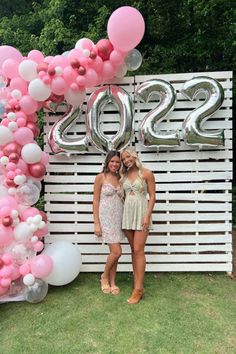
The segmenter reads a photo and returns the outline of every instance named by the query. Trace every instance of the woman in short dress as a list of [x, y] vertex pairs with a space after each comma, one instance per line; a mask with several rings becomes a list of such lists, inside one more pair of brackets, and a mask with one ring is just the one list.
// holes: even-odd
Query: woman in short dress
[[121, 197], [121, 187], [119, 181], [120, 178], [119, 171], [121, 163], [120, 158], [120, 153], [114, 150], [109, 152], [106, 157], [102, 173], [98, 174], [95, 179], [94, 186], [93, 208], [94, 224], [94, 231], [97, 237], [101, 237], [103, 242], [108, 244], [110, 252], [107, 259], [103, 274], [101, 276], [101, 289], [103, 293], [116, 295], [121, 291], [115, 282], [116, 278], [117, 264], [122, 252], [120, 242], [124, 238], [124, 234], [121, 228], [122, 223], [123, 205]]
[[[146, 241], [151, 224], [151, 216], [155, 201], [155, 181], [153, 173], [149, 170], [143, 167], [135, 150], [131, 147], [128, 147], [122, 151], [121, 156], [122, 165], [121, 172], [121, 183], [123, 187], [124, 195], [125, 199], [122, 224], [122, 228], [127, 236], [131, 249], [132, 255], [132, 261], [134, 281], [134, 285], [131, 297], [127, 300], [129, 304], [136, 304], [142, 299], [144, 292], [144, 288], [143, 286], [146, 261], [144, 250]], [[147, 193], [149, 196], [149, 201], [147, 198]]]

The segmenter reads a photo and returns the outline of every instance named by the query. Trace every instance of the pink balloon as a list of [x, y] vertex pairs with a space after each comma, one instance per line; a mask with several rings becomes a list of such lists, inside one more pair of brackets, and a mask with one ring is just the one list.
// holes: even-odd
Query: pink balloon
[[20, 154], [21, 150], [21, 146], [16, 142], [12, 142], [6, 145], [5, 146], [3, 150], [3, 152], [5, 156], [9, 156], [11, 153], [15, 153]]
[[25, 275], [31, 272], [30, 263], [30, 261], [28, 260], [26, 261], [25, 262], [25, 263], [20, 266], [19, 270], [20, 274], [24, 276]]
[[44, 247], [44, 243], [41, 241], [37, 241], [39, 242], [36, 242], [33, 246], [34, 251], [39, 252], [41, 252], [42, 251]]
[[33, 99], [28, 95], [24, 95], [20, 100], [20, 105], [23, 111], [27, 114], [31, 114], [37, 111], [38, 106], [36, 101]]
[[108, 20], [107, 29], [108, 36], [115, 49], [123, 51], [128, 51], [134, 48], [138, 45], [142, 38], [144, 34], [145, 29], [145, 25], [144, 20], [140, 12], [136, 9], [132, 7], [128, 6], [123, 6], [114, 11]]
[[36, 123], [32, 122], [27, 122], [26, 125], [26, 127], [30, 129], [32, 132], [34, 137], [37, 137], [40, 133], [40, 129]]
[[0, 67], [2, 66], [3, 62], [7, 59], [13, 59], [17, 61], [17, 62], [21, 62], [21, 61], [23, 58], [21, 54], [18, 50], [13, 47], [5, 45], [1, 46], [0, 47]]
[[58, 95], [63, 95], [66, 91], [67, 90], [67, 86], [65, 80], [61, 77], [56, 77], [52, 79], [51, 86], [52, 92]]
[[4, 218], [5, 217], [10, 215], [11, 211], [11, 210], [10, 206], [5, 206], [1, 208], [0, 209], [0, 217]]
[[19, 77], [15, 77], [11, 80], [10, 85], [10, 89], [12, 90], [16, 89], [20, 90], [23, 95], [27, 93], [27, 86], [28, 88], [27, 82], [23, 79]]
[[13, 90], [20, 90], [23, 95], [27, 93], [27, 88], [28, 86], [26, 81], [20, 77], [15, 77], [11, 80], [10, 85], [10, 89]]
[[16, 130], [14, 134], [15, 141], [19, 144], [23, 146], [24, 145], [33, 142], [34, 138], [34, 135], [31, 129], [27, 127], [21, 127]]
[[91, 64], [91, 68], [93, 68], [97, 73], [101, 73], [103, 68], [103, 61], [100, 56], [97, 56], [93, 61]]
[[38, 209], [33, 207], [30, 207], [26, 209], [21, 213], [20, 217], [22, 221], [26, 221], [28, 217], [33, 217], [37, 215], [40, 215], [40, 213]]
[[8, 287], [4, 287], [0, 286], [0, 296], [1, 296], [7, 293], [8, 291]]
[[75, 83], [76, 78], [78, 74], [71, 66], [67, 66], [64, 70], [63, 75], [65, 82], [66, 80], [67, 85], [71, 85], [74, 81]]
[[7, 59], [3, 62], [2, 67], [3, 72], [6, 76], [7, 77], [11, 79], [15, 77], [15, 78], [19, 76], [18, 71], [19, 62], [13, 59]]
[[21, 274], [20, 274], [19, 270], [19, 266], [15, 265], [11, 265], [10, 268], [11, 266], [11, 280], [13, 280], [13, 281], [19, 278]]
[[110, 55], [110, 59], [109, 57], [111, 63], [114, 65], [119, 65], [123, 62], [124, 58], [124, 54], [122, 52], [115, 50], [113, 50]]
[[109, 62], [108, 60], [104, 62], [103, 69], [102, 73], [103, 79], [110, 79], [114, 76], [115, 70], [113, 66], [110, 62], [110, 60]]
[[32, 60], [38, 63], [39, 65], [44, 59], [44, 55], [38, 50], [31, 50], [28, 54], [28, 59]]
[[42, 238], [48, 234], [48, 225], [44, 225], [46, 226], [42, 229], [37, 230], [37, 231], [33, 234], [39, 238]]
[[29, 168], [29, 173], [30, 173], [32, 177], [38, 178], [42, 178], [45, 174], [46, 173], [46, 169], [45, 165], [39, 162], [38, 163], [32, 164], [29, 165], [28, 170]]
[[52, 270], [53, 266], [53, 262], [51, 258], [51, 257], [42, 254], [32, 258], [30, 262], [31, 267], [31, 271], [34, 276], [38, 278], [42, 278], [48, 276]]
[[98, 77], [96, 71], [92, 69], [88, 69], [86, 72], [86, 74], [84, 76], [86, 81], [85, 82], [85, 86], [88, 87], [92, 87], [96, 85], [97, 83]]
[[100, 39], [96, 45], [97, 52], [98, 54], [104, 61], [109, 59], [111, 53], [113, 49], [113, 45], [111, 43], [108, 39]]
[[50, 64], [54, 65], [54, 67], [60, 66], [58, 67], [65, 68], [67, 65], [68, 67], [69, 62], [68, 58], [64, 56], [60, 55], [56, 55], [52, 60]]
[[14, 197], [10, 196], [5, 196], [0, 198], [0, 211], [1, 209], [1, 208], [5, 207], [9, 207], [13, 209], [17, 209], [18, 204], [17, 203]]
[[16, 168], [21, 170], [23, 174], [27, 174], [28, 172], [28, 166], [23, 159], [20, 158], [16, 165], [18, 167]]
[[0, 224], [0, 248], [4, 247], [10, 244], [14, 239], [13, 235], [13, 231], [11, 227], [4, 227], [4, 226]]

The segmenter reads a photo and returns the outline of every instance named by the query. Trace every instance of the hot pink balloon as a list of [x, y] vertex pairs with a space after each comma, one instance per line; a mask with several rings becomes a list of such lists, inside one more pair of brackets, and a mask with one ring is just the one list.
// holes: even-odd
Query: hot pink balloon
[[24, 276], [25, 275], [31, 272], [30, 263], [30, 261], [28, 260], [26, 261], [25, 262], [25, 263], [20, 266], [19, 270], [20, 274]]
[[107, 27], [107, 31], [109, 39], [113, 45], [115, 49], [123, 51], [128, 51], [134, 48], [138, 45], [142, 38], [144, 34], [145, 29], [145, 25], [144, 20], [140, 12], [136, 9], [132, 7], [128, 6], [124, 6], [119, 8], [113, 12], [108, 21]]
[[18, 50], [13, 47], [5, 45], [1, 46], [0, 47], [0, 67], [2, 66], [3, 62], [7, 59], [13, 59], [17, 61], [17, 62], [21, 62], [22, 58], [23, 59], [22, 55]]
[[38, 278], [42, 278], [47, 276], [48, 275], [49, 275], [52, 270], [53, 266], [53, 262], [51, 258], [49, 256], [41, 254], [32, 258], [30, 262], [31, 267], [31, 271], [34, 276]]

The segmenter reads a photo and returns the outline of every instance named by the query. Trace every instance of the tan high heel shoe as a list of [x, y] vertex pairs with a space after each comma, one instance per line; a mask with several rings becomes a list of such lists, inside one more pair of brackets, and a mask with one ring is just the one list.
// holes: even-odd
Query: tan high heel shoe
[[130, 298], [126, 301], [130, 304], [136, 304], [143, 298], [144, 294], [144, 289], [134, 289], [132, 293]]

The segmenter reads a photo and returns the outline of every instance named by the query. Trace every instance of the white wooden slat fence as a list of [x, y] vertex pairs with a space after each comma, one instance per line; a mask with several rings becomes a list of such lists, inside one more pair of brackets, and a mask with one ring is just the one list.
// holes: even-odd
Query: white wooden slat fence
[[[156, 187], [156, 202], [153, 214], [154, 227], [148, 238], [146, 247], [147, 261], [147, 271], [232, 271], [231, 202], [232, 158], [232, 72], [206, 72], [202, 73], [170, 74], [166, 75], [138, 76], [113, 80], [112, 84], [121, 86], [134, 97], [135, 106], [135, 131], [132, 143], [138, 152], [145, 167], [149, 168], [155, 173]], [[47, 143], [47, 135], [52, 125], [63, 113], [62, 106], [58, 114], [48, 114], [45, 126], [45, 151], [50, 152], [50, 161], [45, 178], [45, 207], [49, 220], [49, 234], [45, 240], [49, 243], [59, 240], [68, 240], [79, 245], [82, 255], [82, 272], [102, 271], [107, 255], [108, 247], [100, 243], [95, 237], [93, 231], [92, 205], [94, 176], [101, 171], [105, 155], [91, 146], [86, 154], [53, 155]], [[188, 101], [180, 92], [184, 82], [196, 76], [207, 76], [218, 80], [224, 89], [225, 99], [222, 106], [203, 126], [207, 129], [225, 129], [225, 146], [200, 148], [186, 145], [183, 140], [181, 128], [184, 120], [193, 109], [199, 106], [199, 101]], [[182, 144], [178, 147], [156, 149], [142, 146], [139, 140], [138, 127], [145, 114], [157, 105], [157, 100], [146, 103], [140, 102], [133, 96], [136, 85], [151, 79], [159, 79], [170, 81], [177, 93], [177, 101], [174, 109], [160, 124], [160, 130], [179, 130]], [[101, 114], [103, 132], [111, 137], [119, 128], [119, 114], [114, 104], [108, 104]], [[119, 262], [118, 271], [131, 271], [130, 249], [126, 241], [122, 244], [123, 254]], [[72, 137], [80, 138], [86, 134], [84, 111], [82, 116], [68, 134]]]

